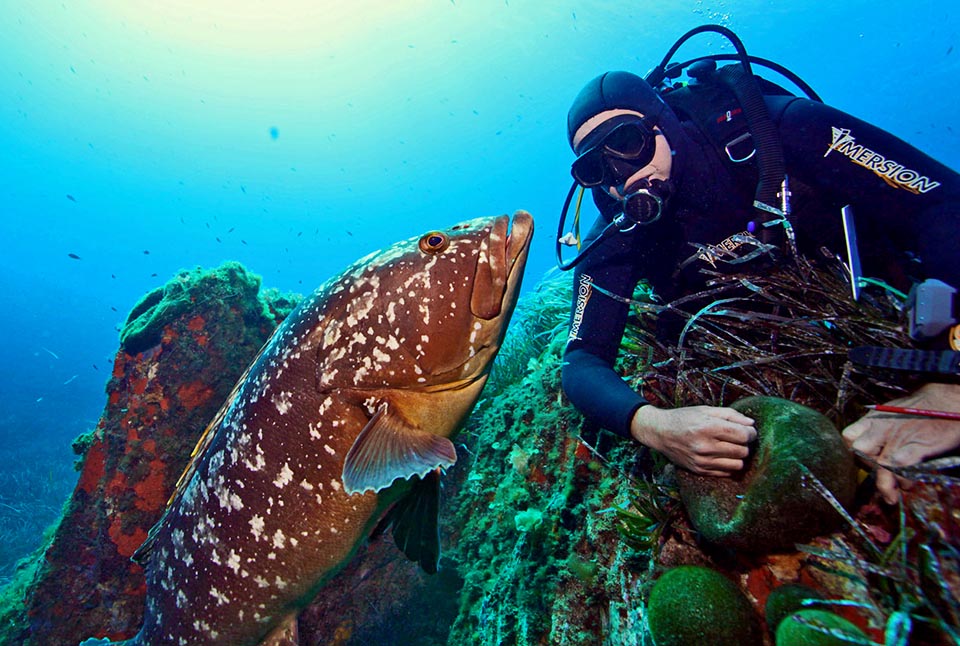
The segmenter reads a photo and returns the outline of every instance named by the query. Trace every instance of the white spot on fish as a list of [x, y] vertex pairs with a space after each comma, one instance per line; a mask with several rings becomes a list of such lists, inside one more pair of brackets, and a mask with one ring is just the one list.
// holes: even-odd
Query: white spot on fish
[[292, 481], [293, 472], [292, 471], [287, 463], [285, 463], [278, 477], [272, 483], [279, 488], [283, 488]]
[[291, 396], [293, 394], [287, 391], [283, 391], [271, 399], [280, 415], [285, 415], [292, 407]]
[[336, 451], [331, 447], [329, 445], [325, 444], [323, 448], [329, 455], [334, 456], [336, 455]]
[[235, 574], [239, 572], [240, 566], [240, 557], [232, 548], [230, 554], [227, 560], [227, 566], [234, 571]]
[[254, 455], [255, 462], [251, 462], [248, 458], [244, 460], [244, 464], [250, 471], [257, 472], [261, 470], [265, 465], [266, 463], [264, 458], [262, 449], [258, 446], [256, 448], [257, 452], [255, 456]]
[[273, 537], [273, 544], [275, 548], [281, 549], [285, 547], [286, 538], [281, 529], [277, 529]]
[[340, 336], [340, 325], [331, 325], [325, 330], [323, 342], [323, 348], [325, 349], [334, 346], [339, 342]]
[[252, 533], [258, 542], [262, 537], [262, 535], [265, 523], [263, 518], [259, 515], [255, 515], [250, 519], [249, 523], [252, 529]]
[[220, 507], [233, 511], [240, 511], [243, 507], [243, 503], [239, 496], [225, 487], [219, 487], [216, 492]]
[[209, 594], [215, 598], [218, 605], [225, 605], [231, 602], [229, 598], [214, 587], [211, 587]]

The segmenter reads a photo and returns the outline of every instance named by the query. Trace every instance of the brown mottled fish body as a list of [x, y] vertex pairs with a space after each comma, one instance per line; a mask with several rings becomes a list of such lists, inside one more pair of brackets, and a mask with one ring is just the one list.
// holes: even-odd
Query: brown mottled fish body
[[509, 216], [475, 220], [400, 243], [357, 262], [305, 300], [275, 332], [211, 426], [168, 509], [140, 552], [147, 573], [147, 604], [143, 629], [127, 644], [257, 645], [309, 602], [326, 580], [345, 565], [387, 508], [411, 490], [411, 484], [456, 460], [451, 439], [476, 401], [515, 304], [533, 228], [531, 216], [518, 211], [511, 227]]

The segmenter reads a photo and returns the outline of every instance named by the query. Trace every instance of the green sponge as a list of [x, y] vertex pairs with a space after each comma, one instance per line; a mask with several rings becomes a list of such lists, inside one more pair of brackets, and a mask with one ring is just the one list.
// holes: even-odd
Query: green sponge
[[781, 622], [776, 632], [776, 646], [854, 646], [860, 644], [870, 643], [863, 632], [848, 620], [828, 611], [816, 609], [805, 609], [790, 615]]
[[735, 584], [717, 571], [705, 567], [688, 565], [674, 568], [663, 574], [653, 586], [648, 603], [648, 622], [655, 646], [687, 646], [697, 644], [710, 644], [714, 646], [749, 646], [762, 643], [758, 623], [751, 604]]
[[774, 633], [782, 620], [793, 613], [806, 608], [802, 603], [809, 599], [823, 600], [822, 595], [811, 587], [795, 583], [782, 585], [772, 590], [767, 598], [764, 613], [769, 630]]

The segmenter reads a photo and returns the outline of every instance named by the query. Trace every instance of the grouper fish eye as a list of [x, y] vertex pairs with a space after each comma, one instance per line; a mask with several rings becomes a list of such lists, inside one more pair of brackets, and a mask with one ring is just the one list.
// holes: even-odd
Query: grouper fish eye
[[456, 463], [453, 439], [478, 398], [515, 306], [533, 233], [533, 218], [520, 210], [514, 215], [477, 219], [410, 238], [358, 261], [305, 298], [274, 332], [206, 430], [163, 515], [133, 558], [144, 566], [147, 583], [145, 618], [140, 633], [123, 643], [132, 646], [170, 644], [256, 646], [296, 631], [296, 616], [331, 576], [344, 567], [381, 518], [387, 518], [399, 548], [429, 572], [435, 572], [440, 554], [436, 512], [442, 470]]
[[438, 253], [446, 249], [449, 244], [449, 239], [444, 233], [435, 231], [427, 234], [420, 239], [419, 248], [426, 253]]

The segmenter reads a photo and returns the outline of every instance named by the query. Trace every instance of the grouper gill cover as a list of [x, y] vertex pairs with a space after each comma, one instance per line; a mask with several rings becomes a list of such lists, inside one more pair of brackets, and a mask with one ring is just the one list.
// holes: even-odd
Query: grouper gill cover
[[[144, 564], [147, 576], [147, 605], [143, 629], [126, 644], [253, 645], [269, 642], [294, 624], [296, 614], [331, 575], [344, 566], [387, 509], [409, 496], [436, 496], [437, 473], [457, 460], [452, 438], [478, 398], [515, 305], [533, 231], [531, 215], [518, 211], [511, 222], [508, 216], [473, 220], [404, 241], [360, 260], [305, 299], [273, 334], [210, 426], [165, 513], [135, 557]], [[429, 570], [436, 567], [437, 552], [428, 536], [402, 547]], [[430, 523], [430, 519], [395, 518], [393, 523]]]

